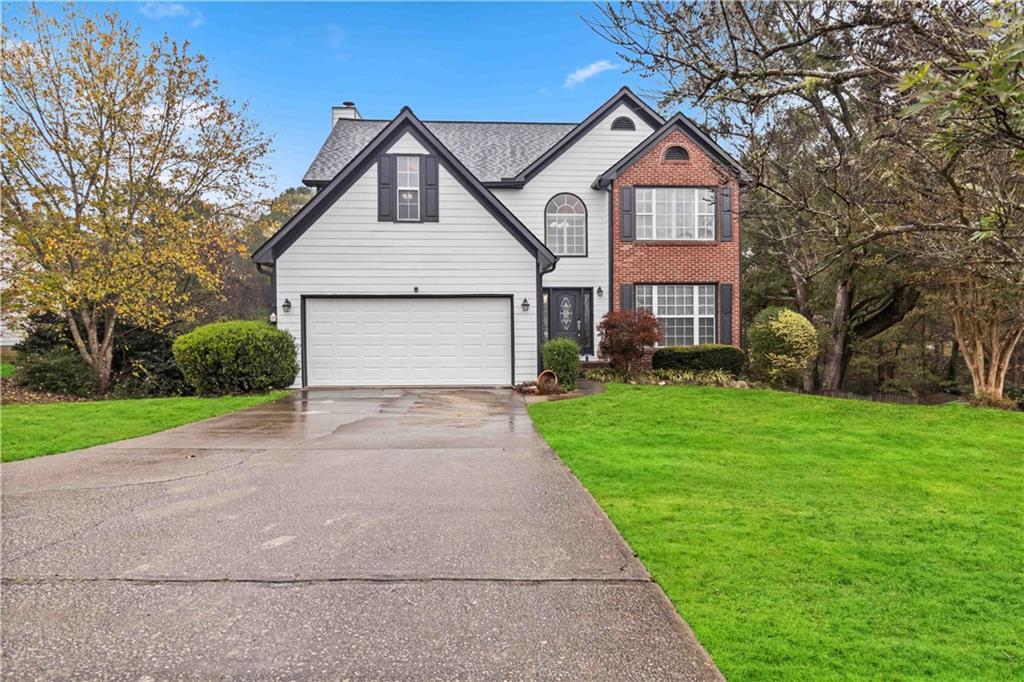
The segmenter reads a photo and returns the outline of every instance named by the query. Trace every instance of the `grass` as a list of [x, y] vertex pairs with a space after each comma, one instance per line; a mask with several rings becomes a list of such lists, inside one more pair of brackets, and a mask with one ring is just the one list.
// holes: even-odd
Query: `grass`
[[530, 412], [541, 433], [596, 498], [730, 680], [993, 680], [1024, 679], [1024, 415], [962, 406], [921, 407], [821, 398], [758, 390], [610, 385], [607, 394], [531, 405]]
[[35, 404], [0, 405], [0, 451], [4, 462], [63, 452], [145, 435], [188, 423], [268, 402], [286, 394], [284, 390], [259, 395], [210, 398], [188, 397]]
[[0, 363], [0, 377], [6, 377], [10, 376], [14, 373], [15, 369], [14, 365], [10, 363]]

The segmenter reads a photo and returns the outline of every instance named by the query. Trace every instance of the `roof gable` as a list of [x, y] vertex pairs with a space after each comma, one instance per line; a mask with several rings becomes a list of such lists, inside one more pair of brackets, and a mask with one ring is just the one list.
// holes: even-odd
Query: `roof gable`
[[620, 105], [625, 105], [643, 120], [656, 129], [662, 126], [664, 119], [631, 91], [628, 87], [623, 87], [582, 122], [513, 178], [504, 179], [502, 184], [509, 186], [521, 186], [534, 177], [592, 129]]
[[592, 186], [596, 189], [607, 187], [623, 171], [644, 155], [673, 130], [679, 130], [709, 156], [725, 166], [728, 171], [744, 183], [751, 180], [750, 174], [730, 155], [716, 143], [691, 120], [681, 113], [677, 113], [654, 132], [642, 143], [596, 179]]
[[261, 264], [271, 264], [329, 208], [360, 177], [377, 161], [378, 155], [407, 133], [417, 140], [424, 148], [437, 154], [439, 161], [454, 178], [525, 248], [534, 256], [543, 268], [550, 269], [557, 260], [550, 250], [503, 205], [438, 139], [414, 114], [410, 108], [404, 106], [399, 115], [378, 132], [374, 138], [326, 185], [252, 255], [254, 261]]

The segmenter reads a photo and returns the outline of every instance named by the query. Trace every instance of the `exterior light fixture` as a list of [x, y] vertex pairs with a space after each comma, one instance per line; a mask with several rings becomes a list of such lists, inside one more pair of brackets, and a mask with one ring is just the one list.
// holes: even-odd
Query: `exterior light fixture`
[[604, 293], [603, 288], [599, 286], [596, 292], [596, 293], [598, 297], [602, 297]]
[[286, 298], [283, 303], [282, 306], [282, 310], [286, 313], [290, 311], [292, 305], [289, 299]]
[[278, 320], [277, 313], [272, 311], [269, 315], [269, 321], [271, 325], [276, 325]]
[[530, 308], [530, 304], [528, 300], [524, 298], [521, 304], [521, 308], [524, 312], [528, 312]]

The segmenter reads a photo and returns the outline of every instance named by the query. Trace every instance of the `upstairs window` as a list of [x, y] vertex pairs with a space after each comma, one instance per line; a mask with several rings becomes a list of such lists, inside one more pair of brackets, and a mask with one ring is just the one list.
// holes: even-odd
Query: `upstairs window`
[[663, 337], [662, 346], [680, 346], [711, 343], [715, 343], [715, 285], [642, 285], [638, 284], [635, 288], [635, 307], [650, 310], [657, 318]]
[[630, 118], [625, 116], [621, 116], [613, 120], [611, 127], [612, 130], [620, 130], [635, 131], [636, 127], [634, 121]]
[[642, 187], [636, 189], [636, 240], [665, 240], [710, 241], [715, 239], [715, 196], [713, 190], [708, 188]]
[[397, 168], [397, 197], [398, 221], [418, 221], [420, 217], [420, 156], [396, 156]]
[[587, 256], [587, 215], [586, 208], [582, 200], [572, 194], [564, 193], [555, 196], [548, 202], [545, 212], [545, 243], [556, 256]]

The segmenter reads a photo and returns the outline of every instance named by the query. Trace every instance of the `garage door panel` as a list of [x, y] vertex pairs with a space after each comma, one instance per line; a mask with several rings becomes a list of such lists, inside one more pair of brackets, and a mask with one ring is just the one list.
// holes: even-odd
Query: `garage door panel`
[[508, 384], [511, 379], [512, 342], [510, 304], [508, 297], [427, 298], [309, 298], [305, 306], [307, 382], [310, 386]]

